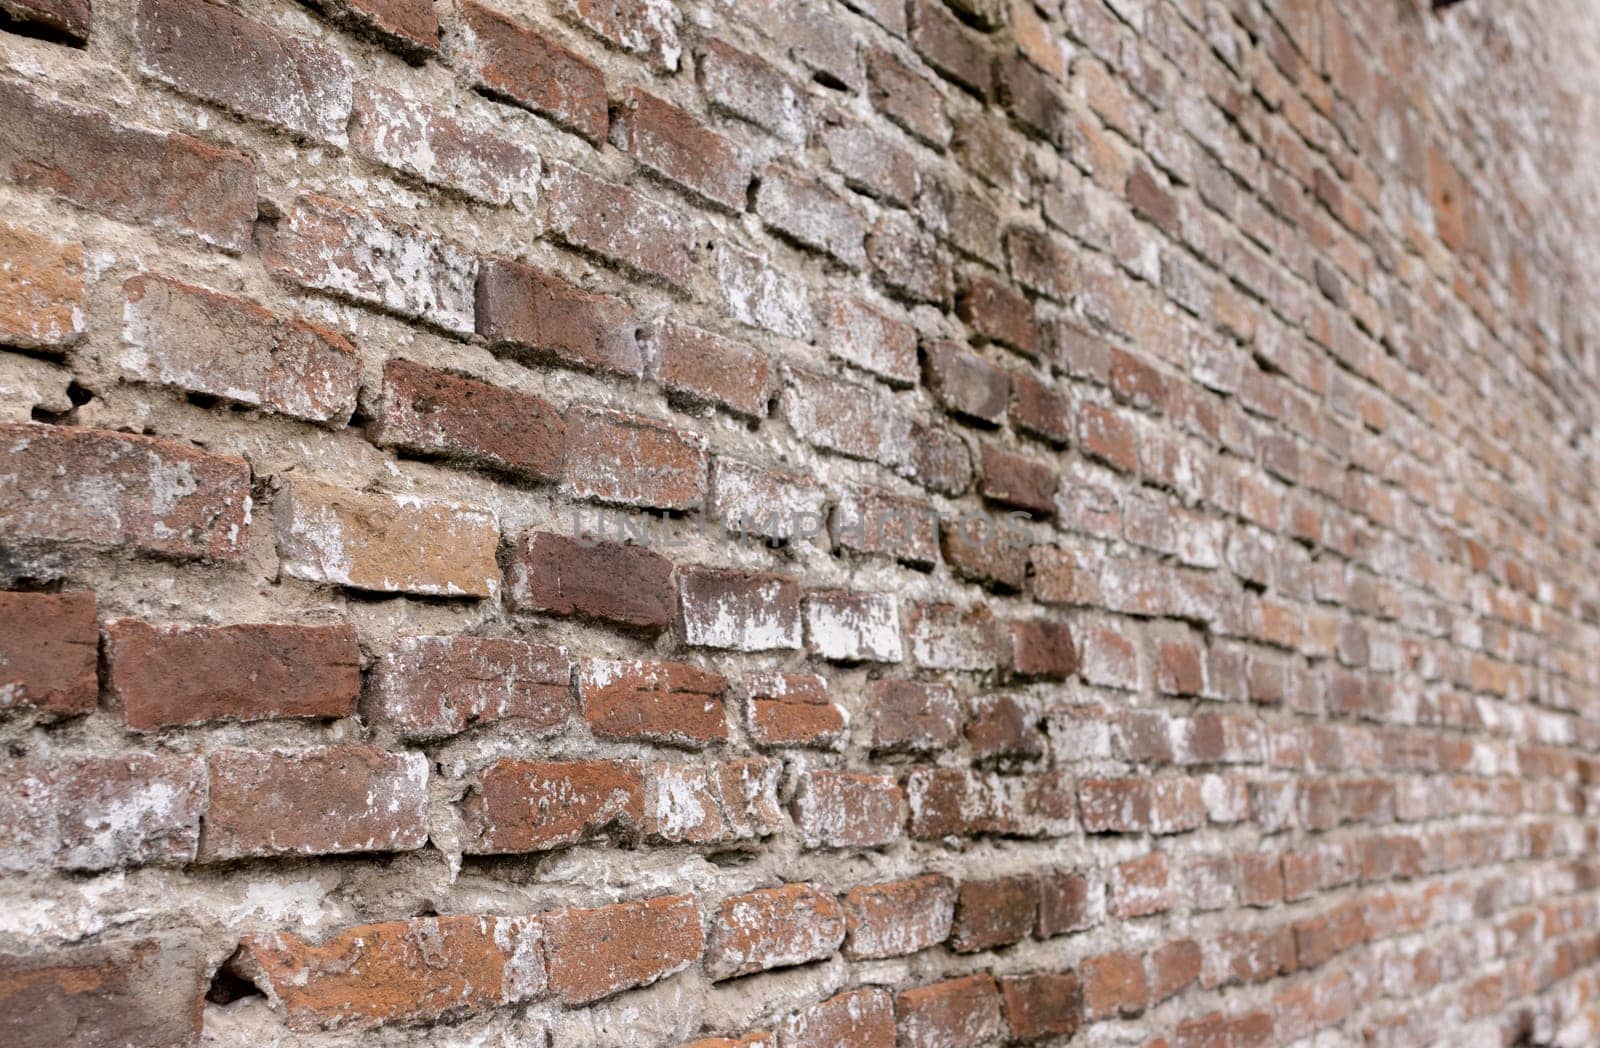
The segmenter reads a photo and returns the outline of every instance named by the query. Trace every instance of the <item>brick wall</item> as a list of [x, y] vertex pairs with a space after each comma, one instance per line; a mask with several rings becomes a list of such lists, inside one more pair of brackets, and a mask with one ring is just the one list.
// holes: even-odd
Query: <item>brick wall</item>
[[1600, 792], [1600, 527], [1595, 518], [1600, 34], [1581, 0], [1469, 0], [1437, 15], [1413, 0], [0, 0], [0, 992], [5, 1045], [942, 1046], [1565, 1045], [1600, 1044]]

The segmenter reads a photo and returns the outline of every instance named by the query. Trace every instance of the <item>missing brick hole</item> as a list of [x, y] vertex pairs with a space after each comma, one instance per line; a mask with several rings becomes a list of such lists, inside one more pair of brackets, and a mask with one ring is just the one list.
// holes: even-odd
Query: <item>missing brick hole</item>
[[216, 970], [205, 995], [206, 1001], [213, 1004], [227, 1005], [252, 997], [265, 997], [264, 991], [236, 968], [239, 957], [237, 953]]
[[42, 22], [20, 19], [0, 10], [0, 32], [39, 40], [50, 43], [82, 50], [88, 48], [86, 40], [58, 25]]

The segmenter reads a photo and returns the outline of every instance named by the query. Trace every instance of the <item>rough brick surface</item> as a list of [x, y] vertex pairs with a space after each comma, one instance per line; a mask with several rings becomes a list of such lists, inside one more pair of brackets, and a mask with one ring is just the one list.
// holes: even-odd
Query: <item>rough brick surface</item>
[[1599, 1044], [1600, 585], [1596, 519], [1600, 25], [1582, 1], [1187, 0], [0, 0], [0, 753], [0, 1043], [107, 1045], [547, 1045], [551, 1048], [866, 1048], [1087, 1044], [1171, 1048]]

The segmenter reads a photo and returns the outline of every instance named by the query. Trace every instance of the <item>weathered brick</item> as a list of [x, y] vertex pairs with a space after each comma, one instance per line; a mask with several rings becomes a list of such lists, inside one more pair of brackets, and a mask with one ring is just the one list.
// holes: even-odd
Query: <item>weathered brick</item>
[[549, 734], [565, 726], [572, 709], [570, 660], [561, 648], [512, 639], [459, 636], [416, 636], [400, 638], [373, 668], [372, 703], [363, 711], [407, 738], [429, 740], [444, 738], [478, 726], [501, 725], [523, 735]]
[[759, 1031], [736, 1038], [725, 1038], [721, 1037], [705, 1038], [684, 1044], [681, 1048], [778, 1048], [778, 1042], [774, 1033]]
[[962, 881], [956, 903], [950, 939], [950, 947], [957, 952], [975, 952], [1010, 945], [1027, 938], [1035, 926], [1039, 897], [1038, 881], [1030, 875], [1017, 875], [984, 880]]
[[297, 283], [460, 335], [474, 331], [474, 288], [478, 260], [459, 246], [411, 226], [397, 223], [382, 215], [315, 194], [302, 195], [279, 225], [264, 255], [273, 272]]
[[1039, 757], [1046, 752], [1047, 739], [1040, 725], [1042, 718], [1038, 703], [1029, 696], [1010, 694], [990, 694], [976, 697], [971, 704], [971, 714], [966, 729], [966, 735], [975, 757]]
[[646, 797], [645, 830], [652, 839], [674, 843], [727, 845], [773, 835], [785, 824], [776, 793], [781, 763], [770, 759], [749, 758], [702, 765], [658, 763], [652, 766]]
[[914, 468], [916, 452], [912, 439], [912, 418], [897, 409], [884, 389], [794, 370], [788, 374], [780, 404], [782, 416], [799, 437], [812, 445], [850, 457], [880, 462], [904, 474]]
[[718, 981], [768, 970], [826, 959], [836, 952], [845, 935], [844, 913], [832, 894], [808, 884], [791, 884], [776, 888], [764, 889], [725, 898], [711, 921], [704, 962], [709, 978]]
[[1129, 174], [1126, 183], [1125, 194], [1129, 204], [1135, 213], [1171, 235], [1178, 235], [1179, 206], [1177, 199], [1170, 194], [1145, 165], [1137, 164]]
[[8, 829], [8, 846], [0, 856], [0, 868], [14, 873], [59, 870], [90, 872], [151, 863], [184, 863], [195, 857], [205, 793], [203, 761], [187, 756], [136, 753], [120, 756], [68, 758], [52, 762], [36, 760], [14, 761], [0, 792], [0, 813]]
[[775, 379], [772, 364], [763, 352], [748, 344], [664, 317], [640, 330], [640, 344], [649, 363], [648, 372], [664, 387], [691, 405], [716, 405], [748, 418], [759, 419], [767, 416]]
[[374, 34], [387, 45], [413, 61], [420, 61], [437, 52], [439, 45], [439, 25], [431, 0], [301, 0], [324, 11], [331, 17], [356, 29]]
[[540, 32], [474, 0], [463, 0], [460, 6], [461, 47], [455, 57], [479, 89], [548, 118], [597, 144], [605, 140], [609, 123], [606, 82], [599, 68]]
[[893, 317], [852, 296], [841, 294], [829, 294], [821, 306], [828, 351], [836, 357], [895, 384], [913, 384], [917, 377], [917, 337], [915, 328], [907, 321]]
[[410, 99], [398, 92], [376, 84], [365, 83], [355, 100], [349, 129], [351, 150], [421, 181], [450, 188], [477, 200], [502, 205], [517, 201], [532, 201], [537, 194], [540, 163], [538, 154], [482, 121]]
[[983, 35], [962, 24], [941, 0], [913, 0], [910, 4], [910, 38], [917, 51], [932, 68], [981, 96], [986, 96], [991, 92], [993, 77], [993, 57]]
[[831, 167], [840, 174], [851, 189], [878, 198], [891, 205], [908, 207], [915, 201], [920, 181], [916, 161], [911, 152], [871, 125], [851, 118], [836, 109], [827, 112], [817, 130], [820, 140], [826, 149]]
[[1094, 404], [1082, 404], [1078, 421], [1078, 444], [1086, 454], [1125, 472], [1136, 472], [1139, 464], [1137, 433], [1130, 421], [1117, 411]]
[[1042, 973], [999, 978], [1005, 1018], [1014, 1041], [1025, 1043], [1052, 1037], [1069, 1037], [1077, 1031], [1082, 1020], [1082, 992], [1077, 976], [1071, 973]]
[[597, 179], [568, 164], [552, 160], [543, 181], [548, 232], [575, 248], [621, 265], [645, 277], [657, 279], [679, 289], [687, 289], [692, 273], [695, 230], [691, 221], [679, 211], [625, 187]]
[[941, 546], [946, 561], [956, 576], [989, 585], [1001, 590], [1021, 591], [1026, 581], [1028, 565], [1028, 534], [1016, 520], [996, 514], [968, 512], [941, 522]]
[[885, 50], [874, 48], [867, 51], [865, 57], [871, 102], [876, 110], [911, 134], [937, 149], [942, 149], [950, 143], [952, 132], [939, 89], [922, 75]]
[[94, 711], [98, 700], [98, 634], [95, 597], [90, 591], [54, 593], [0, 592], [0, 711], [31, 710], [50, 716], [70, 716]]
[[550, 274], [504, 259], [489, 259], [482, 264], [476, 288], [476, 331], [487, 339], [492, 348], [528, 354], [535, 359], [585, 369], [638, 377], [642, 370], [642, 358], [636, 338], [633, 311], [619, 299], [583, 291]]
[[981, 443], [980, 491], [986, 499], [1047, 517], [1055, 515], [1054, 501], [1059, 479], [1055, 471], [1046, 463], [1000, 447], [990, 442]]
[[1076, 804], [1071, 780], [1063, 773], [1032, 773], [1016, 775], [976, 773], [957, 768], [926, 768], [913, 770], [907, 777], [906, 788], [911, 810], [910, 833], [920, 839], [989, 834], [1024, 837], [1060, 836], [1070, 832], [1076, 824]]
[[1081, 281], [1078, 260], [1050, 232], [1019, 225], [1006, 231], [1005, 242], [1011, 273], [1016, 282], [1039, 295], [1061, 302], [1068, 302], [1078, 290]]
[[909, 215], [895, 210], [881, 213], [865, 239], [866, 253], [876, 280], [897, 297], [947, 308], [953, 295], [953, 279], [950, 264], [935, 235]]
[[808, 288], [798, 275], [772, 266], [761, 258], [742, 249], [727, 241], [712, 244], [714, 283], [721, 293], [726, 314], [744, 325], [762, 329], [787, 338], [807, 339], [811, 338], [813, 321]]
[[135, 619], [109, 621], [106, 626], [107, 692], [121, 704], [128, 727], [143, 730], [220, 720], [246, 721], [283, 718], [339, 718], [354, 714], [360, 687], [360, 653], [354, 628], [347, 625], [323, 627], [269, 624], [224, 626], [155, 626]]
[[479, 465], [537, 480], [552, 481], [561, 477], [565, 454], [565, 423], [559, 408], [543, 399], [400, 359], [387, 361], [375, 417], [368, 434], [377, 445]]
[[863, 988], [842, 993], [816, 1004], [805, 1007], [785, 1018], [779, 1025], [779, 1048], [834, 1048], [848, 1044], [853, 1048], [892, 1048], [896, 1043], [895, 1011], [891, 994], [879, 988]]
[[747, 727], [754, 744], [765, 747], [785, 747], [789, 746], [833, 748], [842, 740], [847, 724], [846, 712], [829, 698], [826, 681], [818, 675], [769, 672], [747, 677], [744, 683], [747, 699]]
[[1067, 679], [1077, 672], [1078, 656], [1070, 629], [1066, 624], [1044, 619], [1023, 619], [1010, 622], [1009, 627], [1013, 669], [1019, 676], [1052, 679]]
[[700, 913], [693, 896], [677, 895], [587, 909], [570, 909], [547, 914], [542, 919], [549, 988], [566, 1005], [586, 1004], [625, 990], [649, 985], [698, 961], [704, 944]]
[[1040, 351], [1040, 334], [1031, 305], [1026, 298], [1006, 284], [984, 275], [973, 275], [964, 279], [956, 303], [958, 315], [975, 334], [1035, 357]]
[[[183, 92], [238, 114], [278, 126], [309, 139], [342, 142], [353, 100], [352, 68], [339, 52], [272, 28], [214, 0], [138, 0], [136, 32], [140, 70]], [[195, 40], [207, 41], [209, 46], [192, 46]]]
[[946, 410], [965, 419], [992, 426], [1004, 419], [1010, 391], [1010, 379], [1005, 371], [977, 355], [947, 341], [937, 341], [926, 344], [923, 365], [923, 381]]
[[694, 510], [703, 504], [707, 486], [708, 461], [703, 438], [655, 420], [599, 407], [575, 406], [568, 411], [566, 475], [562, 488], [571, 496], [610, 504], [671, 510]]
[[1155, 852], [1141, 858], [1120, 863], [1113, 869], [1111, 881], [1112, 909], [1116, 916], [1126, 918], [1146, 916], [1168, 910], [1174, 905], [1175, 897], [1167, 858], [1163, 853]]
[[1086, 780], [1078, 785], [1084, 829], [1092, 833], [1100, 832], [1169, 834], [1194, 829], [1206, 822], [1207, 810], [1196, 780], [1163, 778], [1159, 779], [1104, 779]]
[[527, 532], [517, 540], [507, 560], [507, 599], [513, 610], [539, 612], [563, 616], [576, 615], [647, 630], [658, 630], [669, 625], [676, 619], [676, 595], [672, 582], [672, 564], [662, 556], [641, 546], [584, 541], [553, 532]]
[[859, 269], [866, 266], [864, 221], [852, 205], [820, 181], [779, 165], [768, 165], [759, 172], [759, 186], [755, 195], [755, 210], [766, 225], [803, 246], [829, 255], [849, 267]]
[[103, 112], [45, 101], [14, 82], [0, 82], [0, 172], [8, 182], [58, 197], [114, 218], [172, 230], [238, 254], [250, 247], [257, 206], [254, 166], [247, 156], [185, 135], [154, 132], [116, 122]]
[[902, 837], [905, 812], [905, 798], [893, 777], [815, 769], [800, 775], [790, 810], [808, 848], [872, 848], [888, 844]]
[[987, 975], [973, 975], [900, 991], [895, 1002], [900, 1044], [913, 1048], [965, 1048], [994, 1043], [1007, 1033], [1001, 1009], [1001, 999], [994, 979]]
[[790, 577], [731, 569], [696, 567], [683, 569], [678, 577], [685, 644], [742, 651], [758, 651], [801, 647], [800, 593], [796, 581]]
[[712, 107], [762, 128], [792, 144], [803, 145], [809, 135], [805, 98], [797, 86], [773, 66], [758, 57], [737, 49], [718, 39], [712, 37], [699, 57], [698, 70], [700, 87]]
[[1013, 426], [1020, 432], [1058, 446], [1067, 444], [1073, 436], [1073, 403], [1066, 394], [1052, 388], [1028, 371], [1018, 370], [1011, 373], [1011, 397], [1009, 415]]
[[678, 70], [681, 57], [680, 37], [682, 14], [670, 0], [562, 0], [561, 10], [564, 15], [614, 47], [646, 59], [654, 68], [667, 72]]
[[928, 752], [952, 747], [959, 742], [963, 719], [960, 705], [952, 688], [946, 684], [889, 678], [870, 682], [867, 692], [867, 701], [873, 720], [872, 747], [879, 750]]
[[500, 532], [495, 517], [484, 509], [411, 497], [356, 493], [319, 480], [295, 479], [280, 493], [276, 505], [278, 544], [283, 572], [293, 577], [365, 591], [446, 596], [489, 597], [497, 593], [500, 581], [496, 555]]
[[903, 658], [898, 598], [892, 593], [864, 593], [841, 590], [814, 590], [807, 593], [805, 600], [805, 628], [807, 649], [824, 658], [841, 661], [898, 662]]
[[721, 676], [681, 663], [594, 659], [584, 664], [578, 675], [579, 692], [591, 730], [601, 737], [622, 740], [646, 740], [693, 748], [729, 737], [723, 702], [727, 681]]
[[934, 874], [911, 879], [860, 886], [847, 892], [842, 898], [848, 933], [843, 949], [846, 956], [852, 959], [878, 959], [910, 955], [940, 944], [948, 937], [953, 917], [956, 892], [954, 884], [945, 876]]
[[368, 1028], [391, 1022], [414, 1023], [479, 1012], [536, 998], [546, 987], [546, 973], [541, 948], [541, 923], [534, 917], [454, 915], [346, 927], [314, 943], [290, 931], [245, 934], [229, 967], [248, 977], [284, 1009], [290, 1029], [310, 1031], [322, 1027]]
[[930, 567], [938, 561], [938, 517], [932, 506], [924, 501], [897, 496], [877, 489], [851, 487], [839, 497], [830, 521], [830, 534], [836, 547], [862, 553], [889, 556], [915, 567]]
[[746, 151], [727, 137], [705, 126], [687, 111], [639, 89], [628, 88], [613, 124], [613, 137], [618, 146], [655, 173], [730, 211], [743, 212], [752, 175], [752, 163]]
[[827, 492], [811, 478], [801, 474], [767, 469], [734, 459], [719, 456], [713, 463], [711, 473], [710, 512], [722, 527], [731, 532], [784, 541], [807, 538], [820, 533], [825, 522]]
[[355, 347], [341, 334], [299, 318], [282, 318], [252, 302], [158, 276], [139, 275], [124, 282], [123, 347], [115, 359], [127, 378], [183, 389], [308, 420], [343, 424], [354, 410], [360, 377]]
[[986, 605], [978, 605], [966, 610], [952, 604], [912, 602], [907, 609], [905, 634], [912, 659], [917, 665], [929, 669], [982, 671], [995, 669], [1006, 661], [1009, 650], [1005, 630]]
[[71, 1045], [83, 1048], [146, 1045], [192, 1048], [200, 1044], [206, 977], [204, 956], [188, 932], [169, 932], [135, 939], [116, 939], [65, 948], [40, 948], [22, 954], [0, 953], [0, 1040], [12, 1045], [43, 1048]]
[[331, 745], [290, 752], [263, 752], [232, 748], [215, 749], [208, 758], [208, 787], [199, 857], [211, 861], [263, 856], [411, 850], [421, 848], [427, 841], [427, 758], [417, 753], [392, 753], [363, 745]]
[[100, 549], [141, 551], [174, 558], [236, 559], [242, 556], [250, 524], [250, 469], [242, 459], [203, 452], [169, 440], [105, 431], [24, 423], [0, 425], [0, 534], [14, 551], [74, 544]]
[[477, 784], [461, 806], [465, 825], [464, 851], [475, 854], [500, 854], [551, 850], [612, 833], [630, 838], [644, 828], [645, 797], [643, 772], [637, 762], [602, 760], [574, 761], [547, 761], [501, 758], [480, 771]]
[[1040, 906], [1036, 935], [1041, 938], [1048, 938], [1093, 927], [1103, 918], [1103, 895], [1099, 881], [1082, 874], [1065, 871], [1053, 871], [1040, 877]]
[[77, 44], [86, 42], [90, 34], [92, 23], [92, 0], [6, 0], [0, 7], [0, 14], [11, 20], [11, 24], [39, 32], [58, 35]]
[[82, 249], [79, 245], [59, 242], [17, 227], [0, 222], [0, 344], [26, 349], [56, 352], [67, 349], [82, 339], [87, 327], [88, 297], [84, 279]]
[[1120, 1015], [1126, 1017], [1138, 1016], [1149, 1004], [1149, 987], [1143, 955], [1125, 952], [1101, 954], [1087, 958], [1080, 964], [1079, 973], [1083, 993], [1084, 1019], [1091, 1022]]

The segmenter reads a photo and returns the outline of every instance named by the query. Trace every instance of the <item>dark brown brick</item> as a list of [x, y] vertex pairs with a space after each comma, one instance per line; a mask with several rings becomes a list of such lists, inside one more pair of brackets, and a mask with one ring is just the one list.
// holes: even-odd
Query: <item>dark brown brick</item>
[[578, 615], [650, 631], [671, 625], [676, 615], [676, 593], [672, 583], [672, 563], [644, 547], [605, 542], [590, 542], [551, 532], [528, 532], [514, 545], [507, 568], [507, 599], [513, 610], [540, 612], [562, 616]]

